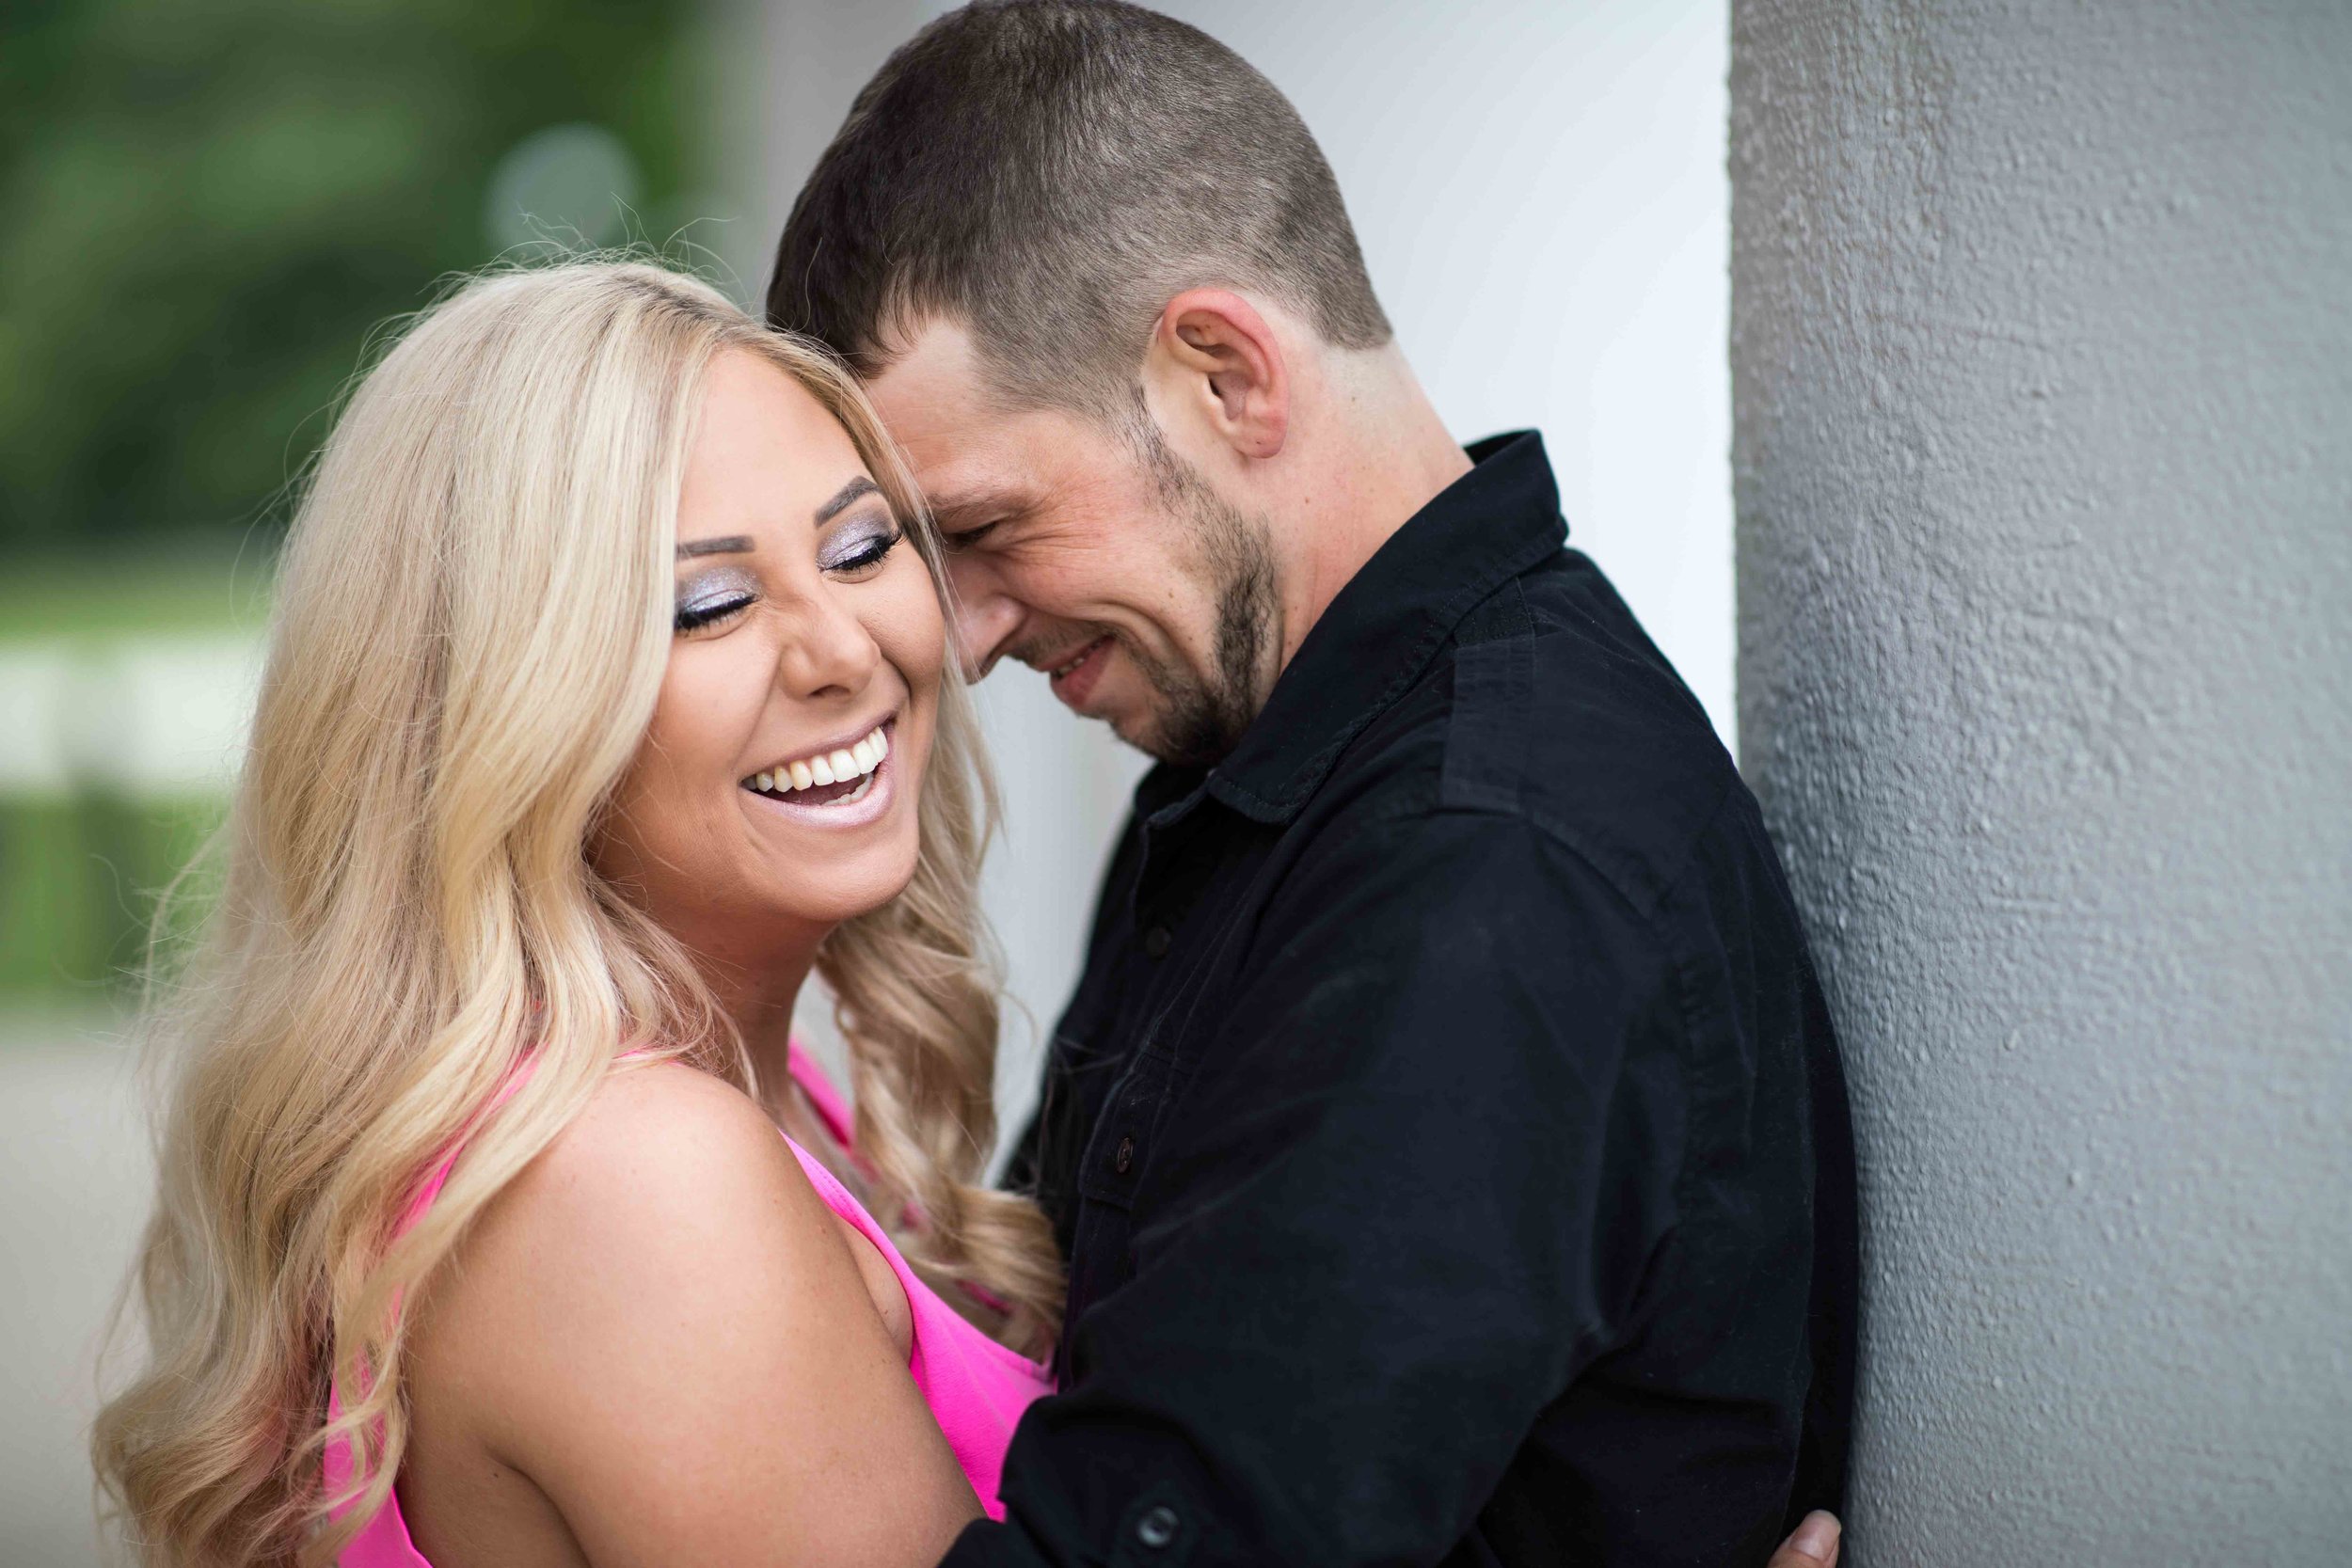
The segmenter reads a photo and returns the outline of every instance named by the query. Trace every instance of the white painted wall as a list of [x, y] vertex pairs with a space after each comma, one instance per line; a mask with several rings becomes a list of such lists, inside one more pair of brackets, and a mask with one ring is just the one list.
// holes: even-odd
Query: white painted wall
[[1850, 1059], [1864, 1162], [1869, 1298], [1851, 1559], [1859, 1564], [2253, 1562], [2340, 1568], [2352, 1552], [2352, 7], [2249, 0], [1939, 0], [1935, 4], [1735, 0], [1732, 51], [1733, 316], [1741, 717], [1747, 761], [1806, 911]]
[[[1464, 439], [1528, 424], [1544, 430], [1576, 542], [1599, 559], [1729, 737], [1732, 724], [1728, 379], [1724, 360], [1726, 232], [1724, 0], [1520, 0], [1474, 8], [1343, 0], [1173, 0], [1158, 8], [1216, 35], [1260, 68], [1295, 101], [1336, 168], [1380, 296], [1448, 424]], [[1011, 841], [993, 867], [989, 892], [1018, 1000], [1048, 1027], [1074, 977], [1096, 864], [1134, 772], [1102, 736], [1068, 719], [1025, 672], [1006, 671], [985, 687], [1009, 800]], [[922, 0], [760, 0], [736, 14], [725, 49], [735, 119], [721, 134], [739, 165], [738, 217], [716, 245], [755, 294], [792, 196], [863, 84], [894, 46], [947, 6]], [[1012, 1121], [1035, 1075], [1028, 1037], [1009, 1036], [1004, 1083]]]
[[1725, 335], [1728, 192], [1724, 167], [1726, 20], [1724, 0], [1506, 0], [1466, 7], [1425, 0], [1173, 0], [1157, 8], [1202, 28], [1250, 60], [1292, 99], [1333, 164], [1382, 303], [1447, 424], [1463, 440], [1530, 424], [1543, 430], [1575, 544], [1599, 560], [1728, 738], [1732, 736], [1732, 599]]

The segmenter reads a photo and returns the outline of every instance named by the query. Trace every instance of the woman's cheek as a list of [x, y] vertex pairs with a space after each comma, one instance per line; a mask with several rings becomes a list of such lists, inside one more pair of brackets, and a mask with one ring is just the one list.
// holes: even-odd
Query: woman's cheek
[[914, 695], [926, 703], [934, 697], [946, 665], [946, 624], [930, 577], [911, 548], [902, 550], [911, 570], [898, 572], [886, 613], [871, 633]]
[[729, 647], [730, 640], [674, 647], [643, 750], [633, 769], [640, 777], [639, 801], [652, 832], [666, 840], [664, 850], [672, 856], [708, 846], [707, 833], [715, 819], [723, 818], [739, 783], [735, 769], [767, 691], [752, 647]]

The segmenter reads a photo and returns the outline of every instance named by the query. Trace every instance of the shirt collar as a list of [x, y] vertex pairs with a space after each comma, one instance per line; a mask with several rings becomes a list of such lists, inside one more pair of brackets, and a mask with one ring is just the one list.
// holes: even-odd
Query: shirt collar
[[1410, 517], [1343, 588], [1311, 628], [1232, 752], [1205, 775], [1161, 768], [1146, 779], [1138, 804], [1205, 793], [1248, 817], [1268, 824], [1288, 821], [1312, 794], [1346, 744], [1406, 689], [1463, 618], [1504, 583], [1561, 548], [1565, 533], [1553, 477], [1539, 435], [1528, 430], [1490, 437], [1467, 449], [1475, 466]]

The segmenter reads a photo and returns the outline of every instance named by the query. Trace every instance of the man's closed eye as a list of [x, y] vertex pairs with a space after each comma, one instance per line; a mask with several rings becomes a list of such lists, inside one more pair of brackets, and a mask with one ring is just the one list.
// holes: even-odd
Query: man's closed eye
[[961, 552], [977, 547], [991, 535], [996, 532], [1003, 525], [1002, 519], [971, 528], [943, 531], [942, 538], [946, 548], [952, 552]]

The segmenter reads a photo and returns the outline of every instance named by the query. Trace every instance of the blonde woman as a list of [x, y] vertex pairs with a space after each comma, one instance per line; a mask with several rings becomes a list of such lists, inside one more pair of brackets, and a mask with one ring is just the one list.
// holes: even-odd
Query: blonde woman
[[[249, 757], [225, 835], [226, 877], [207, 935], [158, 1027], [175, 1055], [155, 1215], [139, 1272], [150, 1360], [100, 1419], [95, 1453], [146, 1563], [400, 1565], [929, 1563], [986, 1507], [1014, 1419], [1041, 1391], [1060, 1291], [1048, 1227], [1029, 1204], [974, 1185], [991, 1138], [994, 1014], [974, 901], [987, 800], [967, 701], [946, 657], [936, 544], [855, 388], [819, 354], [765, 332], [704, 285], [639, 264], [579, 264], [476, 281], [418, 322], [360, 386], [327, 445], [290, 539]], [[788, 1021], [812, 973], [835, 991], [850, 1050], [855, 1125], [792, 1048]]]

